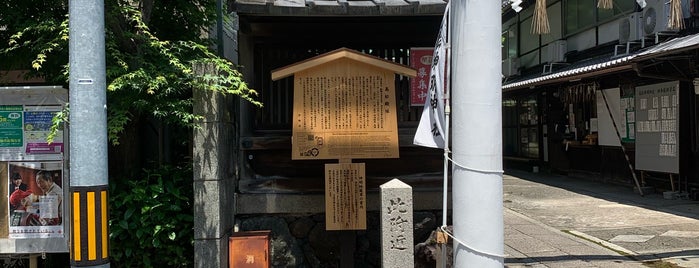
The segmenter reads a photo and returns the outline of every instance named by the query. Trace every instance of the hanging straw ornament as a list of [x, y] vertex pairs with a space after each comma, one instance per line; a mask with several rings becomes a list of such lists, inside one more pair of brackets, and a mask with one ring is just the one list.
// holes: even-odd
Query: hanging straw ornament
[[599, 0], [598, 3], [597, 7], [600, 9], [612, 9], [613, 7], [613, 0]]
[[550, 33], [550, 28], [548, 19], [547, 15], [546, 4], [546, 0], [536, 0], [532, 23], [532, 34], [546, 34]]
[[682, 7], [680, 5], [680, 0], [670, 0], [670, 14], [668, 23], [668, 27], [669, 29], [678, 30], [683, 29], [685, 28], [682, 11]]

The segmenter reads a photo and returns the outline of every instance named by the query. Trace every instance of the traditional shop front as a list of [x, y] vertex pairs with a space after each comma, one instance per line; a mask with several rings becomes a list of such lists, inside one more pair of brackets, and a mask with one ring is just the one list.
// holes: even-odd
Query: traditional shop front
[[693, 63], [696, 59], [699, 36], [695, 34], [676, 38], [621, 57], [607, 56], [572, 64], [557, 71], [546, 75], [536, 75], [503, 84], [504, 147], [504, 157], [510, 163], [522, 163], [524, 158], [528, 164], [527, 168], [535, 166], [555, 172], [636, 186], [651, 186], [663, 191], [675, 191], [690, 195], [695, 195], [699, 180], [696, 165], [697, 159], [697, 121], [695, 81], [696, 69]]

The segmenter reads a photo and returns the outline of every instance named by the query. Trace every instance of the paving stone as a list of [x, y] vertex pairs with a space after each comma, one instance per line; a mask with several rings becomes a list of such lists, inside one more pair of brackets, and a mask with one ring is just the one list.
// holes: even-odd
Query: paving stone
[[655, 237], [655, 235], [618, 235], [608, 241], [613, 242], [624, 242], [641, 243], [645, 242]]
[[695, 238], [699, 237], [699, 232], [691, 231], [682, 231], [670, 230], [662, 234], [659, 235], [661, 236], [680, 237], [685, 238]]

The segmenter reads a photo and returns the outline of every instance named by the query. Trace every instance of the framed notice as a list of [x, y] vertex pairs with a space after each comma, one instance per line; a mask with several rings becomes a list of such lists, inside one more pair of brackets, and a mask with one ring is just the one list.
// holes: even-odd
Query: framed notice
[[679, 173], [679, 102], [678, 97], [679, 81], [636, 87], [635, 113], [634, 117], [636, 149], [635, 153], [636, 169], [669, 173]]
[[366, 190], [365, 167], [365, 163], [342, 163], [338, 164], [325, 164], [325, 186], [326, 230], [366, 230]]

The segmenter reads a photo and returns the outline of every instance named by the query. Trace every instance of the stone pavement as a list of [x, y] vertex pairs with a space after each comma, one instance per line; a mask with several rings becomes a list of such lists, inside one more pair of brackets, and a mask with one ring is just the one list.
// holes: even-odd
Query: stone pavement
[[644, 197], [634, 192], [632, 187], [609, 184], [602, 182], [542, 173], [532, 173], [521, 171], [510, 171], [503, 177], [506, 267], [648, 267], [642, 263], [660, 260], [684, 267], [699, 267], [699, 202], [690, 200], [674, 200], [664, 199], [662, 193], [646, 193]]

